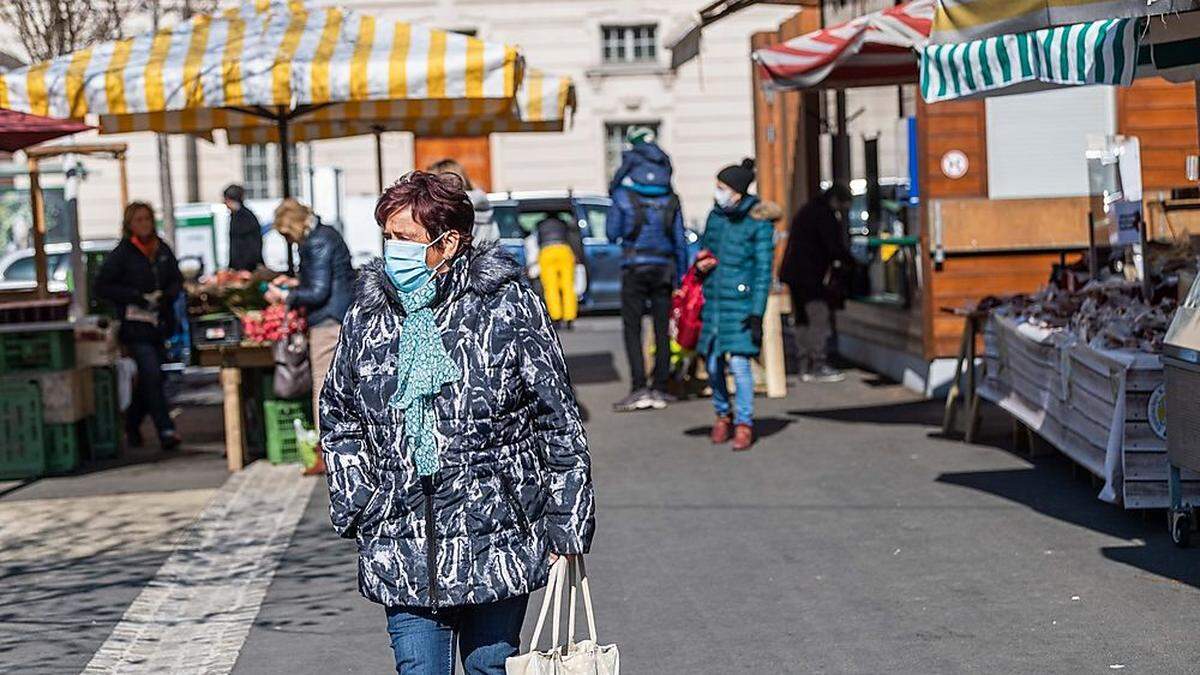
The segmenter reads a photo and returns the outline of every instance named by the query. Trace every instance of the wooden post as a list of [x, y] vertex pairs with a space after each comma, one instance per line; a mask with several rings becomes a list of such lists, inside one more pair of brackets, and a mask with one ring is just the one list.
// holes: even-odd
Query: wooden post
[[126, 154], [122, 152], [115, 155], [118, 162], [120, 183], [120, 199], [122, 210], [129, 205], [129, 196], [127, 172]]
[[220, 379], [223, 391], [224, 418], [227, 465], [230, 472], [240, 471], [244, 465], [244, 442], [242, 433], [241, 394], [241, 369], [235, 366], [223, 365], [220, 371]]
[[39, 174], [39, 163], [37, 158], [29, 158], [28, 163], [30, 182], [31, 208], [33, 219], [33, 235], [35, 255], [35, 265], [37, 289], [37, 297], [42, 298], [48, 297], [48, 278], [47, 261], [45, 251], [45, 237], [46, 233], [44, 196], [40, 185]]
[[762, 356], [767, 394], [768, 398], [782, 398], [787, 396], [786, 371], [783, 342], [782, 320], [784, 295], [780, 293], [772, 293], [769, 297], [763, 319], [763, 333]]

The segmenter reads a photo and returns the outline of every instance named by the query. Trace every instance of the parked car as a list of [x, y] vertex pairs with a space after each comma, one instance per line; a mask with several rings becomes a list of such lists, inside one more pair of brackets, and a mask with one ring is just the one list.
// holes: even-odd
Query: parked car
[[581, 229], [587, 275], [587, 288], [581, 299], [581, 311], [612, 311], [620, 309], [621, 246], [609, 243], [605, 228], [607, 212], [611, 199], [600, 193], [576, 193], [569, 191], [527, 192], [491, 193], [489, 197], [500, 232], [502, 245], [522, 262], [526, 263], [525, 240], [533, 231], [538, 222], [551, 215], [556, 215], [568, 222], [576, 222]]
[[[12, 251], [0, 257], [0, 290], [18, 290], [31, 289], [36, 286], [36, 264], [34, 250], [29, 248]], [[64, 292], [68, 290], [71, 244], [67, 242], [45, 244], [48, 278], [48, 289], [52, 292]], [[97, 253], [101, 258], [115, 247], [119, 240], [114, 239], [83, 240], [81, 247], [86, 257]]]

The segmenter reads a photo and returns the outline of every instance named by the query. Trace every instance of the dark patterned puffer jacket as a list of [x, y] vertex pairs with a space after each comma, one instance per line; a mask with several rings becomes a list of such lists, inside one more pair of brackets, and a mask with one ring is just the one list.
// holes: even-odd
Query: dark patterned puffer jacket
[[461, 254], [441, 278], [434, 307], [445, 347], [464, 375], [460, 381], [446, 386], [434, 403], [441, 468], [431, 480], [418, 477], [402, 432], [404, 415], [388, 403], [396, 390], [396, 350], [405, 315], [379, 259], [362, 270], [355, 301], [347, 314], [320, 401], [321, 433], [331, 497], [331, 520], [339, 535], [358, 538], [360, 591], [367, 599], [389, 606], [436, 607], [487, 603], [534, 591], [547, 583], [548, 553], [576, 554], [588, 551], [594, 529], [593, 496], [587, 443], [561, 348], [539, 297], [522, 278], [519, 263], [492, 245]]

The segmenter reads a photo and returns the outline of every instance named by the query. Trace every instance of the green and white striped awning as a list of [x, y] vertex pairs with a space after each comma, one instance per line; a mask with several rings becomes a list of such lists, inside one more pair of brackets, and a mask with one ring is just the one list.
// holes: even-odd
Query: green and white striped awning
[[921, 94], [928, 103], [989, 95], [1019, 93], [1057, 87], [1100, 84], [1129, 86], [1134, 79], [1138, 65], [1139, 23], [1137, 19], [1110, 19], [988, 38], [961, 43], [929, 45], [921, 49]]

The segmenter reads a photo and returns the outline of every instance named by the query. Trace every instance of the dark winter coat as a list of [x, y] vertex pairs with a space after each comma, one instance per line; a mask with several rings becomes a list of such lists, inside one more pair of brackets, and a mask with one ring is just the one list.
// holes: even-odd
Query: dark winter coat
[[[118, 337], [122, 343], [145, 342], [160, 344], [174, 333], [176, 326], [174, 303], [182, 288], [182, 276], [172, 250], [165, 241], [159, 240], [153, 261], [146, 257], [129, 238], [125, 236], [105, 259], [97, 275], [94, 290], [98, 297], [113, 304], [118, 318], [124, 317], [127, 307], [131, 305], [144, 309], [151, 309], [157, 312], [159, 320], [157, 327], [147, 322], [121, 321]], [[143, 296], [155, 291], [162, 291], [157, 306], [151, 307]]]
[[622, 153], [622, 162], [610, 182], [609, 192], [612, 196], [627, 178], [642, 185], [669, 189], [672, 179], [673, 169], [670, 157], [655, 143], [641, 143]]
[[845, 227], [824, 199], [818, 198], [811, 201], [798, 211], [792, 220], [788, 245], [780, 271], [780, 280], [788, 284], [796, 302], [807, 302], [815, 300], [833, 300], [831, 290], [827, 282], [832, 265], [836, 260], [849, 267], [853, 262], [846, 240], [847, 236]]
[[262, 250], [263, 246], [263, 236], [261, 226], [255, 214], [244, 205], [231, 213], [229, 225], [229, 268], [234, 270], [253, 271], [263, 262]]
[[317, 224], [299, 247], [299, 285], [288, 293], [286, 301], [289, 307], [306, 307], [308, 324], [314, 326], [330, 319], [341, 322], [353, 299], [355, 278], [355, 273], [351, 265], [351, 256], [347, 246], [341, 235], [329, 225]]
[[722, 353], [752, 356], [759, 355], [761, 345], [755, 343], [746, 322], [749, 316], [763, 317], [771, 288], [774, 247], [774, 221], [779, 215], [778, 207], [748, 194], [729, 212], [717, 206], [710, 213], [701, 243], [702, 249], [710, 251], [718, 258], [718, 266], [705, 277], [704, 284], [705, 304], [702, 313], [703, 325], [698, 350], [701, 354]]
[[[607, 236], [612, 243], [621, 243], [623, 251], [622, 267], [636, 267], [650, 265], [670, 265], [674, 267], [676, 281], [682, 278], [688, 266], [688, 247], [683, 217], [678, 198], [673, 194], [654, 196], [639, 195], [630, 187], [620, 187], [612, 193], [612, 202], [607, 212], [606, 227]], [[637, 229], [640, 216], [642, 225]]]
[[587, 443], [562, 350], [539, 297], [523, 279], [519, 263], [490, 245], [458, 258], [440, 280], [434, 307], [444, 344], [464, 378], [446, 386], [434, 403], [441, 468], [431, 481], [418, 477], [403, 434], [404, 416], [389, 403], [398, 386], [394, 373], [404, 312], [378, 259], [362, 271], [356, 298], [342, 326], [339, 342], [320, 400], [320, 422], [334, 527], [342, 536], [358, 538], [360, 592], [368, 599], [386, 605], [433, 607], [488, 603], [534, 591], [547, 581], [548, 553], [576, 554], [588, 551], [594, 530], [593, 496]]

